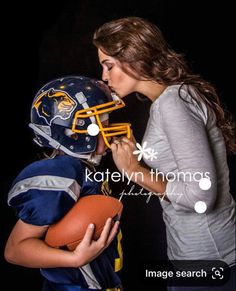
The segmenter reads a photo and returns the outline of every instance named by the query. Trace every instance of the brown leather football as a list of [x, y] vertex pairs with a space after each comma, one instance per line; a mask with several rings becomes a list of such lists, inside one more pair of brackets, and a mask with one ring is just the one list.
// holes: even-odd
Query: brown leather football
[[117, 199], [113, 197], [102, 195], [89, 195], [78, 199], [78, 201], [61, 220], [54, 224], [50, 226], [47, 232], [45, 237], [45, 241], [49, 246], [57, 248], [66, 246], [70, 250], [74, 250], [83, 238], [87, 228], [90, 223], [92, 223], [95, 225], [94, 240], [98, 239], [101, 233], [106, 222], [107, 218], [111, 217], [115, 221], [120, 219], [123, 208], [123, 204]]

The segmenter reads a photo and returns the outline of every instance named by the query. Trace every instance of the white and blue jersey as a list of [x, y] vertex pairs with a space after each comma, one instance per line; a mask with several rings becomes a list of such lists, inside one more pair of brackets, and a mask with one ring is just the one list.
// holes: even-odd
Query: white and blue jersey
[[[19, 219], [29, 224], [41, 226], [49, 225], [53, 224], [59, 220], [70, 210], [80, 197], [93, 194], [102, 194], [101, 185], [95, 181], [91, 181], [91, 176], [86, 181], [85, 174], [86, 164], [80, 160], [66, 155], [62, 155], [51, 159], [40, 160], [29, 165], [24, 169], [21, 172], [14, 181], [8, 197], [8, 204], [14, 208]], [[94, 260], [90, 263], [80, 268], [47, 268], [41, 269], [42, 275], [50, 282], [62, 285], [77, 285], [83, 288], [100, 289], [107, 289], [117, 287], [121, 285], [120, 279], [118, 274], [122, 266], [121, 231], [109, 246]]]

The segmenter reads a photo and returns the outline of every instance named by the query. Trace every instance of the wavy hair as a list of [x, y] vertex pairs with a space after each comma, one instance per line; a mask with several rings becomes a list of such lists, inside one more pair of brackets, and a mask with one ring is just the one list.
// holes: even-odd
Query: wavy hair
[[[123, 70], [128, 74], [137, 79], [151, 80], [167, 86], [177, 84], [188, 85], [193, 86], [198, 96], [206, 105], [208, 109], [212, 111], [216, 118], [216, 125], [220, 128], [225, 141], [227, 153], [236, 153], [235, 134], [235, 124], [231, 114], [224, 109], [220, 102], [219, 97], [213, 85], [201, 78], [199, 75], [192, 73], [188, 67], [183, 55], [175, 52], [167, 43], [158, 27], [154, 24], [145, 19], [137, 17], [127, 17], [108, 22], [99, 27], [95, 32], [93, 38], [94, 45], [106, 54], [115, 58], [119, 61]], [[192, 95], [190, 89], [189, 94], [196, 99], [196, 97]]]

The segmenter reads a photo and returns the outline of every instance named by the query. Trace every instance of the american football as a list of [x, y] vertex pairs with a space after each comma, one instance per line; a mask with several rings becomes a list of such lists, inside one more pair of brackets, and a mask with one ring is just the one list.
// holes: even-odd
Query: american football
[[107, 219], [110, 217], [115, 221], [120, 219], [123, 208], [123, 204], [117, 199], [113, 197], [102, 195], [89, 195], [79, 199], [78, 201], [62, 219], [56, 223], [50, 226], [47, 232], [45, 237], [45, 241], [49, 246], [57, 248], [62, 247], [66, 247], [70, 250], [74, 250], [83, 238], [87, 228], [90, 223], [94, 223], [95, 227], [94, 235], [93, 239], [98, 239], [102, 231]]

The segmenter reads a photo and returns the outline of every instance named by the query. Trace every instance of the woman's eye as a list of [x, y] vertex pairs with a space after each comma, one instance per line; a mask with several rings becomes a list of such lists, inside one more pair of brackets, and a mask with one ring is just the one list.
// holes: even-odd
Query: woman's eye
[[107, 63], [105, 64], [108, 71], [110, 71], [113, 67], [114, 66], [110, 63]]

